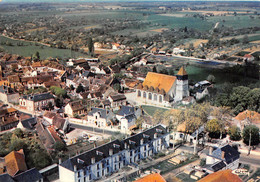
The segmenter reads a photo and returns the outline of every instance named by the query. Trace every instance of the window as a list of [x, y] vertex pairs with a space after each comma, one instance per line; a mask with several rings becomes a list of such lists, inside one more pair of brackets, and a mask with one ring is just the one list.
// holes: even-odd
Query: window
[[80, 170], [78, 173], [78, 177], [80, 177]]
[[162, 103], [162, 96], [159, 96], [159, 102]]
[[153, 94], [149, 93], [149, 98], [148, 96], [149, 100], [152, 100], [152, 95]]
[[97, 166], [97, 170], [101, 169], [100, 168], [98, 163]]
[[146, 98], [146, 92], [143, 92], [143, 98]]
[[89, 180], [92, 180], [92, 177], [90, 173], [89, 176]]
[[144, 150], [146, 150], [146, 144], [144, 147]]
[[154, 101], [157, 101], [157, 94], [154, 94]]
[[109, 160], [107, 160], [107, 165], [109, 165]]
[[101, 177], [100, 176], [99, 172], [97, 172], [97, 178]]
[[107, 173], [109, 173], [109, 167], [107, 167]]
[[133, 152], [131, 150], [130, 152], [130, 156], [132, 156]]
[[141, 92], [142, 91], [138, 90], [138, 97], [141, 97]]

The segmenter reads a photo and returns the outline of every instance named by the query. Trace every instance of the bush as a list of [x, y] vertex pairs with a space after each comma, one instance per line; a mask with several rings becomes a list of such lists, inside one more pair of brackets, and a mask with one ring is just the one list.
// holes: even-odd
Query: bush
[[243, 131], [243, 142], [248, 145], [249, 145], [250, 135], [251, 132], [251, 145], [258, 145], [259, 143], [259, 128], [254, 125], [248, 125], [250, 126], [246, 126]]

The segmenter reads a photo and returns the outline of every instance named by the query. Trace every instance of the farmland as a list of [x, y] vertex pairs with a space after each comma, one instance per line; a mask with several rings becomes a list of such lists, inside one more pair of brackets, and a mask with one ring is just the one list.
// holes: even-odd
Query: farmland
[[[12, 54], [17, 54], [21, 56], [29, 57], [36, 53], [37, 51], [39, 52], [42, 59], [46, 59], [50, 57], [56, 58], [57, 57], [64, 59], [72, 57], [86, 57], [86, 55], [75, 51], [72, 51], [68, 49], [62, 49], [54, 48], [47, 46], [30, 42], [19, 40], [12, 40], [12, 39], [1, 36], [0, 37], [0, 49], [1, 47], [4, 49], [8, 52]], [[12, 44], [11, 46], [6, 45], [2, 45], [2, 43], [5, 43], [8, 42]], [[22, 46], [18, 46], [17, 44], [18, 42], [22, 44]]]

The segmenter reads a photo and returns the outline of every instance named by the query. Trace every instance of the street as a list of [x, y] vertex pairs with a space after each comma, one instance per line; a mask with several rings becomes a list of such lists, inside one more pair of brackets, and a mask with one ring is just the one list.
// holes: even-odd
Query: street
[[260, 167], [260, 156], [250, 154], [248, 157], [246, 154], [240, 154], [240, 158], [239, 162], [242, 163], [253, 165], [259, 167]]
[[110, 135], [114, 135], [118, 134], [118, 132], [108, 131], [110, 130], [106, 130], [99, 128], [94, 127], [96, 128], [94, 128], [89, 126], [85, 126], [73, 123], [71, 123], [71, 127], [74, 128], [86, 130], [94, 132], [107, 134]]

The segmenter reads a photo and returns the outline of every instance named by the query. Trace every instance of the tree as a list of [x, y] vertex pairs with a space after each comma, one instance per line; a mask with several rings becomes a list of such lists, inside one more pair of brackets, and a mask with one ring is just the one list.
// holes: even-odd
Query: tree
[[116, 83], [113, 85], [113, 89], [117, 91], [120, 91], [121, 89], [121, 87], [119, 83]]
[[48, 102], [47, 105], [47, 110], [53, 110], [54, 108], [54, 104], [53, 106], [52, 102]]
[[93, 55], [94, 51], [94, 44], [92, 38], [88, 38], [87, 44], [88, 42], [88, 48], [89, 54]]
[[50, 89], [53, 94], [60, 98], [65, 98], [67, 95], [67, 91], [59, 87], [55, 86], [51, 86]]
[[73, 85], [70, 85], [70, 90], [74, 90], [75, 89]]
[[21, 139], [20, 139], [15, 135], [14, 134], [11, 138], [11, 140], [9, 148], [11, 151], [17, 151], [24, 148], [25, 146], [25, 142]]
[[35, 167], [41, 169], [51, 164], [51, 159], [49, 155], [44, 151], [46, 150], [37, 150], [32, 156], [33, 162]]
[[219, 120], [215, 119], [211, 119], [213, 120], [208, 121], [206, 125], [206, 128], [209, 133], [209, 136], [213, 138], [218, 138], [220, 134], [221, 129], [222, 130]]
[[245, 127], [243, 131], [243, 142], [248, 145], [258, 145], [259, 143], [259, 128], [254, 125], [249, 125]]
[[54, 143], [53, 148], [56, 150], [54, 151], [59, 151], [57, 152], [62, 151], [66, 150], [66, 145], [62, 142], [57, 141], [59, 142]]
[[241, 131], [239, 127], [235, 126], [231, 126], [228, 131], [229, 136], [230, 134], [230, 139], [235, 141], [239, 141], [241, 138]]
[[81, 83], [80, 83], [77, 88], [76, 91], [76, 93], [84, 92], [84, 88]]
[[249, 39], [247, 35], [246, 34], [243, 38], [242, 43], [244, 44], [248, 44], [249, 43]]
[[216, 82], [215, 81], [215, 76], [211, 74], [209, 76], [208, 74], [207, 80], [212, 83]]
[[13, 132], [18, 138], [21, 138], [23, 136], [23, 132], [20, 128], [16, 128]]

